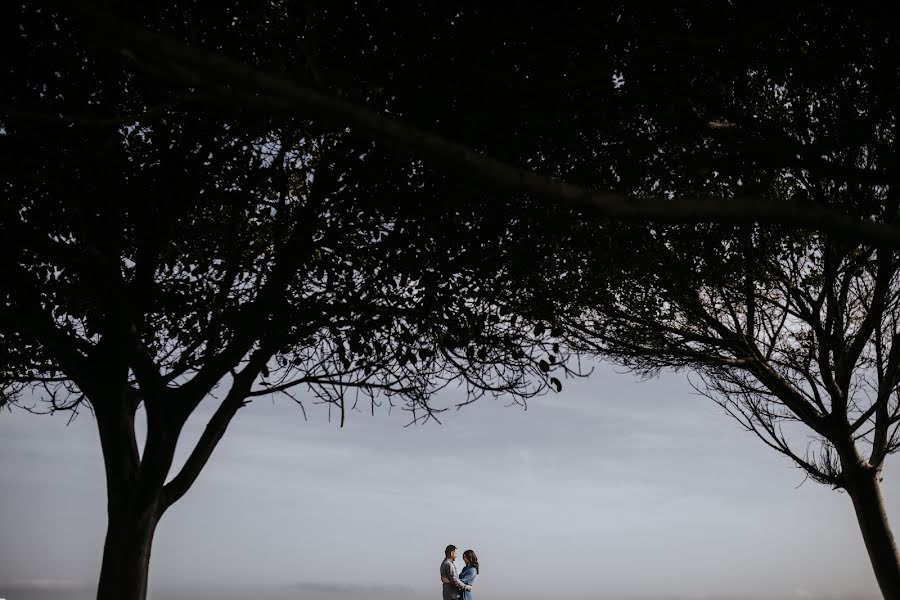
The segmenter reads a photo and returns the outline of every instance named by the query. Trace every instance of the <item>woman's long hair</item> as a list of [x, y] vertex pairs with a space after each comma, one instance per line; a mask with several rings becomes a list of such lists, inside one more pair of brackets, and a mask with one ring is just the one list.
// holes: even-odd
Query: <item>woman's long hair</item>
[[474, 551], [468, 548], [463, 554], [463, 559], [466, 564], [470, 565], [476, 569], [476, 574], [480, 574], [478, 559]]

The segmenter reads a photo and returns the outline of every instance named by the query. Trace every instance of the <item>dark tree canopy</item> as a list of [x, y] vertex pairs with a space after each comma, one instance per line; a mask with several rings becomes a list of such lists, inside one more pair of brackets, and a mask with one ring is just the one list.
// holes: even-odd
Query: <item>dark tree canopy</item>
[[[167, 507], [188, 491], [237, 410], [257, 395], [309, 389], [345, 413], [358, 397], [401, 402], [418, 419], [436, 415], [431, 396], [444, 385], [461, 383], [471, 399], [488, 392], [521, 400], [561, 385], [569, 351], [610, 357], [644, 371], [687, 366], [703, 374], [717, 399], [816, 478], [850, 491], [881, 587], [892, 598], [900, 588], [896, 554], [875, 480], [885, 456], [896, 448], [896, 253], [895, 130], [900, 52], [883, 10], [812, 5], [706, 2], [664, 7], [623, 3], [530, 5], [515, 11], [496, 3], [270, 2], [184, 2], [149, 5], [119, 2], [20, 4], [3, 8], [8, 62], [0, 92], [0, 149], [4, 202], [0, 207], [0, 355], [4, 402], [29, 403], [29, 387], [54, 410], [89, 405], [95, 414], [106, 463], [110, 521], [98, 598], [144, 598], [153, 529]], [[177, 436], [193, 408], [217, 385], [229, 390], [183, 470], [169, 474]], [[782, 420], [804, 422], [821, 438], [823, 454], [803, 456], [779, 437]], [[149, 417], [146, 448], [137, 453], [133, 414], [142, 405]], [[852, 395], [876, 390], [871, 410]], [[868, 462], [852, 453], [869, 443]]]
[[[776, 101], [771, 77], [789, 76], [806, 94], [843, 76], [844, 101], [861, 73], [876, 94], [890, 84], [889, 69], [866, 67], [865, 58], [890, 60], [892, 40], [879, 32], [880, 10], [708, 3], [650, 11], [621, 5], [553, 7], [540, 13], [542, 27], [535, 24], [534, 11], [511, 19], [504, 7], [408, 7], [402, 10], [376, 3], [322, 7], [286, 3], [267, 6], [275, 12], [231, 10], [230, 32], [244, 32], [246, 27], [268, 30], [279, 17], [294, 25], [292, 42], [278, 46], [279, 37], [265, 39], [279, 50], [274, 59], [268, 52], [228, 58], [228, 49], [214, 43], [192, 46], [136, 28], [106, 12], [87, 11], [91, 24], [113, 39], [106, 46], [129, 58], [136, 68], [163, 76], [165, 85], [189, 86], [192, 104], [248, 107], [260, 113], [305, 114], [425, 158], [433, 166], [461, 169], [465, 176], [511, 191], [592, 208], [595, 213], [612, 217], [790, 223], [897, 246], [900, 240], [895, 227], [856, 218], [828, 205], [807, 210], [799, 199], [775, 201], [752, 194], [733, 194], [729, 203], [699, 196], [686, 182], [697, 175], [725, 168], [771, 169], [788, 164], [864, 182], [884, 182], [888, 176], [886, 165], [861, 167], [798, 136], [788, 120], [770, 120], [763, 110]], [[845, 127], [838, 141], [855, 141], [870, 134], [871, 122], [851, 110], [855, 101], [836, 112], [821, 109], [816, 119]], [[664, 170], [685, 180], [681, 188], [634, 194]], [[567, 184], [534, 175], [529, 169], [567, 178]], [[839, 98], [820, 95], [815, 100], [834, 108]], [[678, 203], [665, 201], [674, 192], [681, 192]], [[180, 22], [163, 24], [162, 29], [184, 27]], [[804, 115], [799, 104], [786, 107]], [[198, 98], [197, 90], [214, 91]]]
[[[203, 381], [216, 381], [254, 348], [261, 331], [278, 330], [271, 343], [280, 363], [328, 362], [339, 373], [356, 369], [379, 386], [424, 392], [425, 372], [437, 373], [450, 356], [438, 356], [443, 347], [464, 351], [458, 362], [495, 362], [487, 355], [500, 347], [494, 308], [479, 303], [478, 295], [489, 298], [506, 250], [499, 242], [508, 233], [500, 211], [470, 211], [480, 192], [440, 174], [425, 174], [417, 163], [307, 119], [264, 116], [236, 106], [210, 107], [216, 100], [199, 91], [166, 88], [165, 74], [151, 68], [149, 75], [135, 79], [129, 63], [88, 40], [80, 55], [68, 45], [85, 32], [61, 28], [54, 41], [50, 29], [73, 18], [46, 11], [28, 12], [21, 41], [32, 62], [13, 71], [5, 132], [9, 195], [18, 199], [3, 222], [13, 255], [21, 256], [7, 281], [17, 303], [9, 306], [10, 323], [20, 324], [19, 314], [31, 314], [28, 327], [50, 327], [38, 304], [57, 309], [55, 339], [62, 333], [81, 340], [67, 360], [45, 343], [20, 348], [21, 367], [76, 368], [82, 354], [113, 331], [135, 343], [170, 385], [207, 368]], [[255, 55], [255, 46], [278, 51], [278, 29], [294, 21], [274, 21], [273, 28], [259, 29], [257, 20], [271, 15], [251, 10], [246, 16], [205, 10], [197, 22], [185, 21], [182, 11], [153, 16], [167, 25], [171, 18], [204, 31], [203, 40], [237, 54]], [[62, 78], [61, 60], [80, 77]], [[303, 375], [329, 382], [327, 371]], [[60, 74], [42, 79], [40, 65]], [[381, 373], [386, 361], [401, 370]], [[248, 22], [247, 29], [228, 26]], [[284, 42], [286, 52], [299, 50]], [[516, 374], [507, 384], [516, 388]]]

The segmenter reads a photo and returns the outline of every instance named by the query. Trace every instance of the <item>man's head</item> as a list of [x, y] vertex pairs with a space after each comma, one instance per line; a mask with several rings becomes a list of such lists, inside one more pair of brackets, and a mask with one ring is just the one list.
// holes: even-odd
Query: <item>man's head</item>
[[445, 558], [455, 561], [457, 556], [457, 548], [452, 544], [445, 547]]

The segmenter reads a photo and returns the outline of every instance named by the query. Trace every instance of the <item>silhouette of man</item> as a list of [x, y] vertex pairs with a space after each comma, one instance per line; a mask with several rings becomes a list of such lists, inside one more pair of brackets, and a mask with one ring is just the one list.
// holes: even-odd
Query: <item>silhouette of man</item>
[[472, 586], [467, 585], [459, 579], [457, 570], [454, 562], [457, 557], [457, 548], [453, 545], [448, 545], [445, 550], [445, 558], [441, 564], [440, 568], [440, 572], [442, 580], [442, 590], [443, 600], [458, 600], [462, 598], [462, 593], [472, 589]]

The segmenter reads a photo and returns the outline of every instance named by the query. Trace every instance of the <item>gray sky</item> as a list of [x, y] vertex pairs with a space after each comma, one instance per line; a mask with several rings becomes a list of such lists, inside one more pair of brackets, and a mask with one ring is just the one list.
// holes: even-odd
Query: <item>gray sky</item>
[[[240, 413], [192, 490], [164, 516], [156, 534], [151, 565], [151, 596], [156, 599], [187, 597], [187, 590], [204, 590], [218, 598], [273, 598], [414, 600], [439, 597], [438, 568], [446, 543], [477, 550], [483, 568], [475, 592], [476, 600], [625, 598], [877, 598], [877, 590], [848, 496], [804, 480], [800, 471], [741, 429], [712, 402], [693, 393], [684, 375], [669, 375], [644, 383], [601, 366], [589, 380], [569, 381], [562, 393], [532, 400], [527, 411], [487, 399], [446, 416], [443, 423], [405, 428], [407, 414], [352, 414], [343, 430], [328, 422], [322, 407], [308, 406], [308, 423], [291, 403], [261, 399]], [[65, 415], [43, 417], [17, 412], [0, 414], [0, 594], [6, 600], [75, 597], [73, 589], [95, 586], [105, 528], [105, 503], [100, 450], [92, 417], [86, 412], [67, 428]], [[900, 524], [900, 460], [893, 458], [885, 473], [884, 492], [890, 517]], [[199, 418], [190, 422], [183, 442], [194, 440], [204, 425]]]

